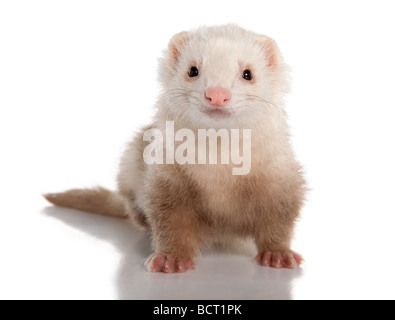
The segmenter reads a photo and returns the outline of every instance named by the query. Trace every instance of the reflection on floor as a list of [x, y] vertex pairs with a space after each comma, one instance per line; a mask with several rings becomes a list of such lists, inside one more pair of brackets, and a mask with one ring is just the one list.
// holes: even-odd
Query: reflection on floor
[[63, 208], [48, 207], [44, 209], [44, 213], [48, 216], [63, 222], [90, 235], [113, 244], [122, 255], [122, 259], [116, 274], [116, 288], [118, 296], [113, 298], [124, 299], [292, 299], [292, 281], [302, 275], [303, 269], [293, 270], [278, 270], [257, 266], [252, 263], [254, 253], [249, 250], [243, 253], [237, 250], [230, 252], [211, 251], [205, 253], [197, 262], [196, 270], [181, 274], [168, 275], [159, 273], [153, 274], [146, 272], [143, 265], [145, 258], [151, 253], [149, 237], [123, 220], [93, 215]]

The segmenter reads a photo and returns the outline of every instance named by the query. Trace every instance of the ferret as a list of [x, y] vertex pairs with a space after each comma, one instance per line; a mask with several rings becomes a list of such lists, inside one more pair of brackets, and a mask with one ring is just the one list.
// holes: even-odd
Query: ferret
[[[128, 146], [121, 159], [118, 177], [118, 191], [113, 192], [100, 187], [93, 189], [76, 189], [61, 193], [43, 195], [52, 204], [98, 214], [130, 219], [135, 225], [147, 231], [151, 237], [153, 253], [147, 259], [145, 264], [149, 272], [179, 273], [196, 268], [194, 260], [201, 254], [201, 250], [224, 238], [253, 240], [258, 251], [254, 261], [260, 266], [295, 269], [304, 261], [300, 255], [291, 250], [291, 243], [294, 227], [305, 199], [306, 185], [301, 166], [296, 159], [291, 145], [284, 104], [284, 97], [288, 89], [288, 69], [275, 41], [268, 37], [251, 32], [235, 25], [201, 27], [192, 31], [182, 32], [173, 36], [159, 63], [159, 80], [163, 89], [157, 100], [155, 120], [140, 132]], [[186, 128], [198, 137], [199, 130], [204, 129], [217, 140], [217, 130], [250, 130], [251, 166], [246, 174], [234, 174], [232, 164], [192, 163], [159, 163], [147, 164], [143, 156], [150, 141], [145, 140], [145, 132], [155, 130], [165, 132], [168, 121], [173, 121], [175, 130]], [[162, 143], [164, 157], [172, 144]], [[197, 151], [208, 151], [207, 146], [197, 145]], [[183, 141], [176, 141], [172, 147], [179, 145]], [[221, 155], [221, 147], [216, 150]], [[245, 142], [241, 137], [240, 144]]]

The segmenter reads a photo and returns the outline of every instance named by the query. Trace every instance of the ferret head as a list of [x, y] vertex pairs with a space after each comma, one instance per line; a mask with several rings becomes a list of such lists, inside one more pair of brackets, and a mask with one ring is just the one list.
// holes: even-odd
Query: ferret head
[[173, 120], [180, 125], [199, 128], [229, 128], [250, 127], [263, 120], [268, 110], [281, 107], [282, 98], [287, 88], [287, 79], [286, 68], [276, 44], [273, 40], [265, 36], [252, 33], [234, 25], [213, 27], [202, 27], [194, 31], [178, 33], [171, 40], [160, 65], [160, 80], [164, 88], [159, 107], [159, 116], [164, 116], [168, 120]]

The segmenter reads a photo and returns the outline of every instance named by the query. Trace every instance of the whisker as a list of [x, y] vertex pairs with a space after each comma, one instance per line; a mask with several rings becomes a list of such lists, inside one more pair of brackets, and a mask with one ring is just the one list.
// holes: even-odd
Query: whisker
[[182, 121], [187, 113], [186, 111], [182, 114], [181, 118], [178, 119], [178, 122], [182, 122]]
[[173, 100], [181, 98], [187, 99], [189, 97], [187, 96], [182, 94], [179, 94], [175, 95], [170, 97], [169, 96], [167, 100], [170, 102]]
[[262, 97], [255, 95], [246, 95], [247, 98], [250, 98], [250, 100], [261, 101], [269, 104], [275, 107], [276, 107], [278, 106], [273, 103], [262, 98]]
[[192, 103], [188, 98], [189, 97], [177, 97], [177, 99], [173, 99], [173, 100], [168, 102], [172, 104], [173, 105], [180, 105], [181, 103], [186, 104], [188, 105]]
[[[187, 110], [181, 109], [180, 109], [176, 115], [174, 121], [181, 122], [183, 118], [184, 118], [187, 113]], [[181, 118], [180, 116], [181, 113]]]

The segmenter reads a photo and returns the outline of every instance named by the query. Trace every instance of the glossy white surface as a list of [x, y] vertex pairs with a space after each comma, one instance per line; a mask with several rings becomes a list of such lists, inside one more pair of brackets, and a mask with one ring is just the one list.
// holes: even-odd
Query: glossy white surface
[[[26, 193], [24, 204], [19, 206], [17, 200], [8, 212], [14, 216], [2, 221], [1, 232], [2, 254], [0, 298], [77, 299], [320, 299], [395, 298], [393, 290], [394, 278], [392, 271], [393, 257], [389, 250], [393, 242], [384, 245], [374, 251], [377, 242], [364, 239], [369, 237], [358, 233], [374, 234], [369, 225], [364, 225], [365, 230], [352, 230], [332, 229], [333, 223], [326, 228], [315, 219], [309, 222], [316, 231], [307, 232], [298, 238], [307, 242], [297, 248], [305, 254], [307, 262], [299, 270], [278, 270], [256, 266], [252, 262], [253, 255], [252, 251], [227, 253], [221, 252], [206, 252], [198, 262], [196, 270], [183, 274], [168, 275], [162, 274], [149, 274], [142, 265], [150, 250], [147, 236], [135, 230], [125, 221], [83, 213], [67, 209], [49, 207], [40, 199], [29, 199]], [[392, 241], [392, 234], [386, 241]]]
[[[175, 1], [175, 11], [165, 2], [68, 1], [62, 4], [51, 1], [0, 2], [0, 290], [0, 299], [323, 299], [394, 299], [395, 276], [393, 271], [395, 234], [394, 170], [395, 105], [394, 88], [395, 61], [393, 5], [391, 1], [332, 1], [326, 5], [313, 1], [259, 1], [227, 2], [200, 1], [193, 13], [187, 1]], [[278, 41], [287, 62], [292, 66], [293, 86], [287, 105], [296, 153], [304, 165], [311, 190], [296, 232], [294, 247], [307, 261], [300, 270], [276, 270], [259, 267], [251, 263], [254, 253], [250, 251], [225, 253], [207, 251], [199, 261], [195, 271], [177, 275], [148, 274], [142, 265], [150, 250], [148, 238], [123, 221], [49, 206], [39, 195], [43, 193], [99, 184], [114, 189], [117, 163], [126, 142], [134, 131], [150, 121], [158, 89], [156, 82], [156, 59], [173, 33], [203, 24], [225, 23], [230, 21], [269, 34]], [[227, 14], [217, 15], [225, 4]]]

